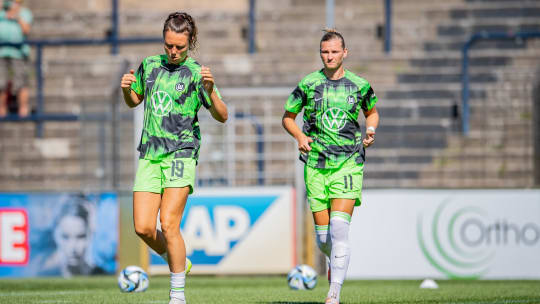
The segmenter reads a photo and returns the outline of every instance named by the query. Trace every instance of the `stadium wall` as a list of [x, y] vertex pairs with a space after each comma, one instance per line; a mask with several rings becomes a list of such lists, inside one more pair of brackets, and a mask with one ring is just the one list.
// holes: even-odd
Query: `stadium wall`
[[352, 220], [350, 237], [352, 254], [348, 274], [348, 278], [407, 279], [429, 278], [446, 279], [540, 279], [540, 265], [537, 260], [540, 255], [540, 190], [367, 190], [363, 196], [363, 205], [356, 210]]

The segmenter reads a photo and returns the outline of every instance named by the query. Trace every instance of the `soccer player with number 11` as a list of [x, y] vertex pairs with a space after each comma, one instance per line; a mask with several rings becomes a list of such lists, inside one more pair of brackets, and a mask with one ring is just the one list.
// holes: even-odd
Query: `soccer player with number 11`
[[[314, 219], [318, 246], [328, 258], [330, 287], [325, 303], [338, 304], [341, 290], [349, 263], [350, 253], [348, 241], [349, 226], [354, 207], [360, 205], [363, 175], [363, 166], [365, 159], [365, 149], [375, 142], [375, 132], [379, 122], [379, 115], [375, 106], [377, 99], [369, 83], [364, 79], [345, 69], [342, 64], [348, 53], [343, 36], [335, 30], [326, 30], [320, 42], [320, 54], [324, 68], [304, 77], [289, 97], [285, 105], [285, 111], [282, 122], [284, 127], [297, 141], [301, 159], [305, 164], [304, 175], [308, 200]], [[366, 136], [362, 139], [361, 128], [357, 118], [361, 110], [366, 118]], [[303, 131], [295, 124], [295, 117], [303, 110]]]

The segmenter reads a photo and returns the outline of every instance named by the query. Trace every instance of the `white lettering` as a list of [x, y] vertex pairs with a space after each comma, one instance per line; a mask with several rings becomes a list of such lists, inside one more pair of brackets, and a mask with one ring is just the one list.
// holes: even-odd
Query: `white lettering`
[[210, 218], [207, 208], [202, 206], [193, 206], [190, 210], [187, 216], [186, 223], [184, 227], [183, 234], [187, 246], [186, 251], [186, 255], [191, 255], [194, 250], [206, 250], [208, 246], [211, 246], [214, 242], [215, 237]]
[[214, 208], [214, 225], [213, 225], [207, 208], [202, 206], [191, 207], [186, 218], [186, 222], [183, 231], [183, 235], [187, 245], [186, 252], [187, 255], [192, 254], [194, 250], [204, 250], [207, 256], [218, 256], [227, 254], [231, 248], [230, 242], [239, 240], [248, 232], [250, 224], [250, 218], [246, 210], [240, 207], [232, 206], [219, 206]]
[[221, 248], [227, 251], [230, 249], [230, 242], [241, 239], [245, 235], [249, 228], [249, 215], [246, 210], [240, 207], [230, 206], [221, 206], [215, 208], [215, 224], [217, 235], [217, 240]]
[[28, 255], [27, 220], [26, 214], [22, 211], [0, 211], [0, 264], [5, 263], [15, 263], [19, 264], [27, 262]]

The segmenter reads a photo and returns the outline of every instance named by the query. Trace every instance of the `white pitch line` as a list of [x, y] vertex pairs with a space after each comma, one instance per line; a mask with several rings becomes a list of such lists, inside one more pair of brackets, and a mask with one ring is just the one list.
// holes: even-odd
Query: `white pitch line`
[[95, 291], [82, 291], [78, 290], [68, 291], [45, 291], [41, 290], [39, 291], [19, 292], [12, 292], [2, 293], [1, 292], [0, 297], [23, 296], [33, 296], [37, 294], [41, 295], [45, 294], [54, 295], [63, 295], [63, 294], [67, 295], [72, 294], [89, 293], [93, 293]]
[[521, 304], [536, 303], [540, 303], [540, 299], [532, 299], [528, 300], [497, 300], [494, 302], [445, 302], [440, 303], [442, 304]]

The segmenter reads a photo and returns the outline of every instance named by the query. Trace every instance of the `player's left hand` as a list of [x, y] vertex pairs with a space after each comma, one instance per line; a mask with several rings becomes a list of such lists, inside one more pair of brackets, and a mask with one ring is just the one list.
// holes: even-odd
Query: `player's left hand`
[[201, 67], [201, 71], [200, 73], [202, 77], [203, 86], [209, 96], [210, 95], [212, 94], [214, 86], [214, 78], [209, 67], [203, 66]]
[[363, 140], [363, 146], [367, 148], [373, 144], [375, 140], [375, 131], [369, 129], [367, 130], [366, 131], [366, 135], [364, 139]]

